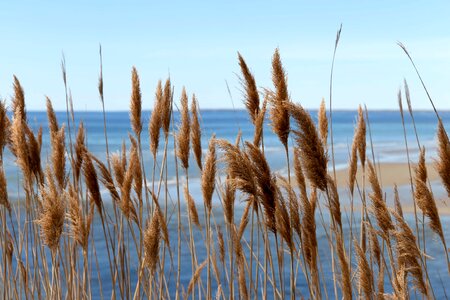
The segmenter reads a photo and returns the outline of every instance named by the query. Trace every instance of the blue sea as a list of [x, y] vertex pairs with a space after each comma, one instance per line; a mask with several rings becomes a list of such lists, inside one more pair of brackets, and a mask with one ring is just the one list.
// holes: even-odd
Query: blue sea
[[[371, 145], [373, 145], [376, 162], [407, 162], [403, 130], [400, 113], [396, 111], [369, 111], [368, 115], [370, 131], [367, 138], [368, 152], [368, 157], [371, 158]], [[240, 130], [243, 140], [253, 140], [253, 127], [245, 110], [203, 110], [201, 114], [202, 140], [202, 146], [205, 152], [210, 138], [214, 133], [218, 139], [223, 139], [234, 142]], [[333, 138], [336, 168], [346, 168], [357, 116], [357, 111], [333, 111]], [[87, 142], [89, 150], [100, 159], [106, 160], [106, 152], [103, 121], [103, 114], [99, 112], [85, 112], [79, 111], [74, 114], [76, 125], [83, 121], [87, 134]], [[128, 112], [108, 112], [106, 116], [108, 141], [110, 154], [121, 150], [123, 141], [129, 147], [128, 134], [132, 133]], [[414, 116], [420, 144], [425, 147], [429, 158], [435, 157], [436, 147], [436, 134], [437, 118], [433, 111], [415, 111]], [[287, 174], [285, 151], [278, 139], [271, 131], [270, 120], [266, 120], [264, 131], [264, 140], [265, 152], [272, 170], [283, 174]], [[29, 122], [35, 131], [43, 126], [43, 145], [42, 149], [43, 163], [50, 150], [47, 120], [46, 112], [31, 112], [27, 113]], [[143, 110], [142, 117], [144, 121], [142, 139], [144, 163], [147, 174], [151, 174], [153, 161], [149, 148], [148, 122], [151, 112]], [[17, 195], [17, 169], [13, 157], [7, 151], [4, 164], [8, 179], [10, 196]], [[412, 162], [417, 161], [418, 149], [416, 138], [410, 116], [406, 110], [405, 114], [406, 135]], [[173, 146], [173, 141], [168, 142], [168, 160], [169, 182], [175, 183], [175, 166]], [[189, 177], [195, 182], [199, 177], [199, 172], [192, 158]], [[450, 112], [442, 112], [439, 114], [448, 128], [450, 125]], [[67, 117], [65, 112], [57, 112], [58, 122], [67, 124]], [[158, 161], [162, 160], [164, 144], [161, 137]], [[73, 141], [77, 129], [70, 120]], [[174, 124], [176, 130], [178, 122], [178, 114], [174, 113]], [[311, 110], [311, 114], [316, 120], [317, 111]], [[332, 137], [329, 135], [329, 145]], [[289, 141], [291, 148], [293, 141]]]
[[[407, 162], [404, 133], [400, 113], [396, 111], [368, 111], [368, 158], [372, 159], [372, 147], [376, 162], [395, 163]], [[245, 110], [202, 110], [200, 123], [202, 128], [202, 146], [205, 152], [210, 137], [214, 134], [217, 138], [234, 142], [240, 130], [244, 140], [253, 140], [253, 127]], [[333, 111], [333, 139], [336, 168], [346, 168], [357, 116], [357, 111], [338, 111]], [[79, 111], [74, 114], [76, 124], [83, 121], [87, 134], [87, 144], [90, 151], [101, 160], [106, 159], [103, 117], [102, 112], [85, 112]], [[427, 262], [437, 299], [443, 297], [444, 293], [440, 281], [450, 282], [441, 246], [433, 232], [428, 231], [427, 253], [431, 258]], [[108, 140], [110, 153], [118, 153], [121, 149], [123, 141], [129, 149], [128, 134], [132, 133], [128, 112], [107, 112], [106, 119]], [[417, 132], [421, 145], [425, 146], [429, 163], [436, 157], [436, 136], [437, 118], [433, 111], [415, 111], [414, 116]], [[99, 263], [98, 269], [102, 278], [102, 293], [100, 293], [98, 283], [95, 279], [91, 282], [94, 299], [103, 295], [106, 299], [110, 298], [112, 288], [110, 281], [108, 262], [106, 258], [102, 230], [99, 222], [94, 222], [93, 237], [95, 241]], [[287, 173], [285, 153], [283, 147], [276, 136], [272, 133], [269, 119], [264, 127], [264, 141], [265, 153], [272, 171], [283, 175]], [[11, 199], [20, 199], [23, 194], [19, 170], [8, 150], [5, 154], [4, 166], [8, 182], [8, 191]], [[32, 128], [37, 131], [39, 126], [43, 127], [42, 163], [45, 164], [50, 152], [46, 113], [29, 111], [27, 116]], [[203, 211], [198, 168], [193, 157], [190, 162], [189, 177], [189, 188], [197, 203], [201, 221], [203, 217]], [[144, 164], [148, 180], [151, 181], [153, 162], [149, 149], [148, 122], [151, 112], [143, 111], [144, 130], [142, 136]], [[171, 198], [176, 199], [177, 187], [173, 143], [172, 138], [168, 144], [168, 190]], [[411, 161], [416, 163], [418, 156], [418, 145], [410, 115], [405, 111], [406, 138], [409, 148]], [[319, 222], [318, 225], [319, 250], [324, 251], [323, 260], [327, 260], [328, 242]], [[187, 286], [191, 278], [190, 256], [183, 261], [182, 269], [188, 270], [182, 274], [182, 284]], [[224, 224], [220, 201], [215, 197], [213, 210], [216, 224]], [[176, 244], [177, 232], [176, 216], [169, 219], [169, 234], [173, 240], [173, 248]], [[450, 243], [450, 218], [442, 215], [442, 220], [447, 242]], [[331, 270], [325, 270], [325, 280], [329, 294], [333, 294]], [[301, 274], [297, 282], [298, 290], [306, 297], [309, 295]], [[448, 132], [450, 128], [450, 112], [439, 112]], [[66, 112], [57, 112], [57, 117], [60, 124], [67, 123]], [[104, 205], [109, 208], [110, 198], [106, 190], [102, 190]], [[157, 158], [158, 164], [162, 161], [164, 143], [161, 138], [159, 154]], [[176, 274], [172, 271], [166, 275], [170, 278], [169, 289], [173, 287]], [[406, 197], [410, 196], [408, 187], [400, 187], [401, 194]], [[136, 275], [138, 261], [130, 267], [130, 273]], [[236, 217], [240, 216], [243, 206], [237, 202]], [[200, 262], [206, 250], [199, 246], [198, 253]], [[179, 117], [175, 112], [173, 125], [176, 131]], [[74, 140], [76, 129], [70, 119], [72, 138]], [[343, 188], [340, 192], [342, 201], [349, 195]], [[184, 182], [184, 174], [180, 168], [179, 182]], [[347, 216], [343, 214], [344, 226], [348, 230]], [[189, 256], [189, 248], [183, 247], [184, 255]], [[317, 111], [311, 110], [311, 114], [316, 121]], [[324, 209], [325, 223], [329, 219]], [[196, 238], [203, 239], [202, 235], [196, 233]], [[445, 195], [443, 190], [438, 188], [438, 193]], [[185, 207], [183, 217], [187, 220]], [[289, 145], [294, 146], [291, 139]]]

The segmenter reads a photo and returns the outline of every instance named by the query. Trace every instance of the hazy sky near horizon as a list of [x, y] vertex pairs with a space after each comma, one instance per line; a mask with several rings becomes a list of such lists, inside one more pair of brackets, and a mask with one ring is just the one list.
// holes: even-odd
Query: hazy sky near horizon
[[[413, 106], [418, 109], [432, 109], [409, 61], [396, 43], [402, 41], [413, 56], [438, 109], [450, 109], [450, 2], [446, 1], [232, 1], [57, 1], [3, 1], [0, 5], [0, 96], [9, 103], [13, 94], [12, 81], [14, 74], [20, 79], [26, 94], [26, 103], [29, 110], [45, 110], [45, 96], [50, 96], [57, 110], [65, 109], [64, 89], [60, 66], [63, 51], [66, 59], [68, 79], [76, 110], [101, 110], [97, 87], [99, 68], [99, 43], [103, 49], [103, 61], [105, 104], [107, 110], [127, 110], [129, 106], [132, 66], [136, 66], [140, 74], [144, 109], [153, 108], [154, 92], [158, 79], [164, 79], [170, 74], [175, 90], [177, 102], [183, 84], [190, 94], [195, 93], [202, 108], [224, 108], [243, 107], [241, 90], [238, 77], [237, 51], [241, 53], [254, 73], [258, 86], [271, 88], [271, 59], [275, 48], [279, 47], [284, 66], [288, 74], [288, 85], [292, 100], [310, 108], [317, 108], [323, 96], [328, 102], [330, 69], [336, 32], [342, 22], [343, 28], [335, 64], [333, 101], [335, 108], [354, 109], [360, 104], [366, 104], [369, 109], [397, 109], [397, 91], [406, 77], [410, 86]], [[233, 101], [228, 96], [226, 81], [229, 85]]]

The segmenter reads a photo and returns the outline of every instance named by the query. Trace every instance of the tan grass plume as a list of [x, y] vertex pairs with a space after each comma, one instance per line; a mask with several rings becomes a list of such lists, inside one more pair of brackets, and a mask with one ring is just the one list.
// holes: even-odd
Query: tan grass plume
[[201, 263], [197, 268], [194, 273], [190, 281], [188, 286], [187, 295], [190, 295], [192, 292], [195, 286], [199, 280], [201, 275], [201, 273], [204, 268], [207, 264], [208, 259], [207, 261], [207, 259]]
[[41, 234], [43, 241], [54, 253], [58, 248], [61, 235], [63, 231], [65, 215], [65, 204], [61, 194], [57, 190], [53, 176], [49, 168], [46, 169], [46, 184], [41, 186], [40, 193], [42, 200], [42, 212], [39, 218], [36, 222], [41, 226]]
[[277, 228], [276, 232], [280, 234], [283, 239], [286, 243], [287, 246], [290, 251], [294, 251], [295, 246], [292, 238], [293, 228], [291, 225], [291, 218], [285, 202], [280, 191], [278, 189], [278, 195], [279, 195], [276, 199], [275, 213], [276, 227]]
[[264, 209], [266, 226], [273, 232], [277, 232], [276, 219], [276, 209], [279, 196], [279, 190], [274, 176], [272, 173], [265, 156], [261, 149], [246, 141], [246, 152], [252, 163], [253, 172], [256, 176], [256, 182], [258, 187], [257, 192], [257, 199], [259, 199]]
[[244, 93], [244, 103], [246, 107], [249, 114], [251, 120], [254, 125], [258, 117], [260, 108], [259, 109], [260, 102], [259, 95], [256, 84], [254, 76], [249, 69], [244, 59], [238, 51], [238, 57], [240, 69], [241, 69], [242, 77], [240, 78], [241, 84], [245, 91]]
[[217, 239], [219, 251], [219, 257], [222, 264], [223, 265], [225, 265], [225, 244], [224, 240], [223, 233], [220, 226], [218, 228], [217, 235]]
[[311, 183], [312, 184], [321, 190], [325, 191], [327, 184], [327, 160], [324, 149], [313, 121], [309, 113], [305, 111], [303, 107], [297, 104], [289, 103], [288, 107], [290, 113], [297, 125], [298, 129], [293, 131], [296, 142], [300, 150], [300, 156], [304, 172]]
[[152, 217], [148, 222], [147, 227], [144, 233], [144, 260], [145, 264], [153, 275], [159, 262], [159, 251], [161, 236], [160, 220], [157, 212], [155, 211]]
[[227, 178], [224, 184], [222, 194], [221, 192], [224, 209], [224, 212], [225, 220], [228, 224], [232, 224], [234, 219], [234, 212], [235, 192], [235, 188], [230, 178]]
[[373, 290], [374, 292], [373, 283], [373, 275], [366, 257], [366, 255], [359, 245], [358, 245], [356, 241], [354, 241], [354, 245], [358, 259], [358, 269], [359, 283], [365, 295], [366, 299], [372, 299], [373, 297]]
[[134, 66], [132, 69], [132, 88], [130, 104], [130, 119], [133, 130], [137, 137], [139, 137], [142, 131], [142, 122], [141, 117], [142, 103], [140, 85], [139, 76], [136, 68]]
[[178, 149], [177, 150], [177, 155], [181, 162], [184, 169], [188, 169], [189, 165], [190, 141], [190, 127], [191, 125], [188, 107], [188, 99], [185, 88], [183, 87], [181, 98], [181, 122], [177, 136]]
[[153, 110], [150, 118], [149, 125], [150, 149], [151, 153], [153, 154], [153, 158], [155, 158], [158, 150], [159, 142], [160, 131], [162, 124], [163, 104], [163, 93], [161, 80], [159, 80], [158, 83], [155, 94], [155, 98]]
[[337, 224], [339, 229], [343, 230], [342, 229], [341, 211], [340, 204], [339, 194], [337, 188], [337, 186], [332, 176], [328, 175], [327, 176], [328, 195], [329, 207], [332, 217]]
[[0, 99], [0, 159], [3, 159], [3, 152], [5, 147], [10, 141], [10, 121], [7, 114], [6, 104], [2, 101]]
[[68, 207], [66, 217], [69, 222], [70, 226], [70, 235], [84, 251], [88, 251], [88, 242], [90, 229], [93, 218], [93, 205], [90, 206], [89, 214], [87, 218], [84, 215], [82, 210], [80, 201], [79, 196], [72, 185], [69, 183], [67, 193], [68, 203]]
[[162, 111], [161, 120], [163, 130], [166, 137], [167, 138], [168, 136], [170, 124], [172, 109], [173, 96], [171, 83], [170, 78], [168, 78], [165, 83], [163, 93]]
[[113, 153], [110, 158], [111, 163], [115, 178], [117, 184], [119, 188], [121, 188], [123, 184], [125, 172], [126, 170], [122, 168], [122, 161], [120, 155], [117, 153]]
[[386, 237], [389, 236], [389, 231], [395, 228], [394, 227], [388, 210], [388, 209], [384, 200], [382, 190], [374, 167], [372, 163], [368, 160], [369, 177], [369, 181], [371, 185], [372, 189], [372, 193], [369, 194], [369, 196], [372, 201], [372, 212], [376, 218], [378, 225], [382, 230]]
[[195, 225], [200, 228], [201, 226], [199, 220], [198, 212], [196, 207], [195, 202], [189, 191], [187, 186], [185, 186], [184, 189], [184, 194], [185, 200], [187, 204], [187, 207], [190, 219], [194, 225], [195, 223]]
[[300, 209], [298, 199], [293, 187], [291, 184], [289, 184], [288, 180], [284, 177], [279, 176], [277, 179], [278, 179], [279, 185], [285, 189], [286, 190], [286, 194], [288, 198], [290, 218], [290, 224], [294, 232], [297, 233], [298, 237], [301, 238], [301, 230]]
[[450, 198], [450, 176], [448, 176], [450, 169], [450, 142], [447, 133], [441, 120], [438, 120], [438, 129], [437, 133], [438, 141], [438, 155], [439, 159], [436, 163], [436, 168], [440, 176], [442, 182]]
[[31, 174], [28, 150], [28, 145], [25, 134], [27, 125], [24, 121], [23, 113], [19, 106], [16, 106], [16, 109], [12, 112], [14, 112], [14, 116], [11, 128], [11, 151], [16, 158], [16, 162], [21, 169], [24, 175], [25, 180], [31, 178]]
[[208, 212], [211, 212], [212, 206], [212, 198], [215, 186], [216, 168], [216, 162], [217, 158], [216, 155], [215, 140], [215, 136], [212, 136], [209, 143], [208, 153], [206, 157], [205, 164], [202, 173], [202, 192], [204, 201]]
[[403, 213], [402, 206], [401, 206], [399, 194], [397, 185], [395, 183], [394, 188], [394, 201], [395, 209], [396, 213], [403, 217]]
[[328, 121], [326, 111], [325, 101], [323, 98], [318, 112], [318, 124], [320, 136], [323, 144], [325, 148], [327, 147], [328, 129]]
[[233, 187], [240, 190], [248, 195], [253, 197], [258, 195], [258, 188], [256, 180], [256, 176], [253, 169], [251, 160], [246, 153], [241, 151], [239, 147], [233, 145], [225, 140], [217, 140], [217, 144], [223, 151], [223, 158], [227, 164], [227, 169], [226, 173], [230, 176], [229, 181]]
[[136, 140], [130, 135], [130, 140], [132, 144], [132, 148], [136, 149], [137, 150], [131, 152], [130, 161], [130, 165], [132, 168], [131, 172], [133, 176], [133, 187], [138, 199], [140, 205], [142, 205], [143, 200], [142, 196], [143, 190], [143, 173], [141, 167], [141, 162], [140, 157], [138, 153], [138, 147], [139, 147]]
[[[360, 143], [365, 143], [365, 122], [362, 121], [363, 119], [362, 111], [358, 110], [358, 117], [357, 124], [355, 128], [354, 135], [352, 143], [350, 158], [348, 171], [349, 181], [349, 188], [352, 196], [354, 192], [354, 187], [356, 179], [358, 154], [358, 151], [360, 151]], [[362, 162], [362, 157], [361, 160]]]
[[13, 84], [14, 92], [14, 96], [12, 102], [12, 109], [13, 113], [16, 113], [16, 110], [19, 114], [17, 115], [20, 116], [23, 121], [26, 122], [27, 120], [27, 116], [25, 106], [25, 98], [23, 89], [20, 83], [20, 82], [16, 76], [14, 76], [13, 79], [14, 83]]
[[74, 175], [77, 181], [79, 180], [81, 167], [82, 165], [85, 149], [85, 133], [84, 126], [82, 122], [80, 122], [78, 130], [74, 147], [75, 151], [74, 166]]
[[263, 127], [266, 114], [267, 104], [267, 98], [266, 96], [263, 102], [262, 107], [259, 111], [257, 116], [256, 117], [254, 125], [255, 129], [254, 134], [253, 144], [259, 147], [261, 143], [263, 134]]
[[435, 200], [427, 184], [428, 179], [425, 161], [425, 148], [422, 148], [420, 152], [419, 160], [418, 164], [415, 169], [415, 188], [414, 192], [416, 201], [418, 206], [422, 211], [428, 218], [430, 227], [435, 233], [439, 235], [440, 239], [445, 243], [445, 239], [439, 214], [436, 204]]
[[351, 277], [348, 259], [347, 255], [345, 251], [345, 246], [342, 237], [342, 233], [336, 233], [336, 246], [339, 264], [341, 269], [341, 277], [342, 283], [341, 290], [342, 288], [343, 299], [348, 300], [352, 300], [352, 290]]
[[284, 68], [283, 68], [278, 48], [277, 48], [274, 53], [272, 60], [272, 80], [276, 91], [272, 94], [271, 101], [272, 107], [270, 111], [270, 118], [272, 122], [272, 127], [274, 132], [279, 138], [281, 142], [285, 148], [287, 147], [290, 125], [289, 114], [287, 105], [286, 105], [289, 101], [289, 97], [287, 87], [287, 80]]
[[397, 229], [392, 232], [397, 242], [396, 245], [398, 256], [399, 269], [404, 269], [406, 273], [411, 274], [413, 281], [413, 286], [424, 295], [428, 295], [428, 290], [424, 280], [422, 267], [420, 263], [421, 259], [420, 251], [417, 245], [417, 242], [413, 232], [403, 218], [393, 211], [392, 214], [395, 218], [397, 222]]
[[134, 220], [137, 223], [138, 220], [136, 210], [133, 204], [131, 197], [131, 189], [133, 184], [133, 180], [135, 175], [134, 173], [136, 168], [135, 166], [138, 162], [137, 158], [138, 156], [136, 143], [132, 143], [130, 151], [130, 159], [127, 170], [126, 170], [121, 188], [121, 196], [120, 207], [125, 217], [130, 220]]
[[7, 183], [5, 174], [2, 161], [1, 163], [0, 161], [0, 205], [2, 205], [6, 207], [9, 211], [11, 211], [11, 207], [8, 198]]
[[120, 197], [115, 185], [114, 182], [113, 178], [106, 165], [101, 161], [97, 158], [95, 156], [91, 155], [91, 157], [95, 162], [100, 173], [101, 177], [100, 176], [100, 181], [104, 186], [110, 193], [111, 197], [116, 204], [120, 204]]
[[366, 157], [366, 123], [364, 117], [363, 111], [361, 106], [359, 106], [358, 111], [358, 116], [357, 135], [357, 139], [356, 137], [358, 153], [360, 158], [361, 164], [364, 168], [365, 167]]
[[201, 129], [199, 119], [199, 115], [198, 102], [194, 93], [192, 97], [191, 108], [192, 117], [191, 128], [191, 135], [192, 149], [198, 166], [201, 171], [202, 169], [202, 157], [201, 134]]
[[87, 188], [89, 192], [90, 200], [94, 203], [98, 210], [99, 214], [103, 217], [103, 207], [101, 195], [96, 172], [90, 155], [88, 151], [84, 152], [83, 165], [83, 169], [85, 181]]

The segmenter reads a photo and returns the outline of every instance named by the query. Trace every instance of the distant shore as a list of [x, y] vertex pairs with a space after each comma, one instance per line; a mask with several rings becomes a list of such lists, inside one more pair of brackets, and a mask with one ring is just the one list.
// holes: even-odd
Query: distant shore
[[[379, 180], [384, 190], [391, 190], [395, 184], [399, 187], [410, 185], [410, 175], [407, 163], [381, 163], [376, 166]], [[440, 214], [445, 215], [450, 215], [450, 199], [445, 195], [436, 195], [436, 202]], [[403, 210], [406, 213], [414, 213], [414, 206], [410, 195], [404, 192], [399, 191]], [[336, 174], [337, 184], [339, 188], [346, 188], [348, 185], [348, 168], [344, 169], [336, 170]], [[441, 185], [439, 175], [434, 167], [434, 163], [427, 163], [427, 171], [429, 180], [434, 187], [434, 183]], [[363, 174], [361, 166], [358, 166], [358, 170], [356, 178], [360, 186], [362, 184]], [[412, 177], [414, 180], [414, 170], [415, 164], [411, 164], [411, 171]], [[366, 175], [366, 187], [370, 189], [368, 180]], [[391, 206], [392, 202], [389, 198], [388, 201], [388, 205]]]
[[[407, 163], [382, 163], [377, 165], [376, 166], [377, 173], [381, 184], [383, 188], [393, 187], [395, 183], [399, 186], [410, 184], [410, 175]], [[348, 184], [348, 168], [344, 169], [336, 170], [336, 174], [337, 182], [338, 187], [346, 187]], [[439, 180], [439, 175], [435, 169], [433, 163], [427, 163], [427, 171], [429, 180], [432, 182]], [[363, 174], [361, 166], [358, 166], [358, 169], [356, 177], [357, 181], [361, 183]], [[414, 179], [414, 170], [415, 164], [411, 164], [411, 173]]]

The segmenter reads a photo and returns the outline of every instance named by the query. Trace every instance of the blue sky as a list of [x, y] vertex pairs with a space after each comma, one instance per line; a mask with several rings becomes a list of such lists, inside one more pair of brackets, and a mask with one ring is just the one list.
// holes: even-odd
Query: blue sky
[[45, 108], [45, 95], [49, 96], [58, 110], [65, 110], [64, 93], [60, 64], [63, 51], [66, 58], [69, 85], [74, 99], [74, 108], [78, 110], [101, 110], [97, 89], [99, 66], [98, 46], [103, 44], [105, 103], [107, 110], [125, 110], [129, 107], [131, 67], [136, 66], [141, 77], [144, 108], [152, 108], [157, 79], [164, 79], [170, 74], [178, 97], [183, 84], [189, 93], [196, 93], [201, 108], [231, 108], [233, 104], [228, 95], [225, 81], [229, 83], [235, 107], [243, 107], [238, 77], [237, 50], [242, 54], [254, 73], [259, 87], [271, 87], [270, 62], [274, 49], [278, 46], [288, 75], [288, 83], [292, 100], [310, 108], [318, 108], [322, 96], [328, 101], [329, 72], [336, 31], [343, 24], [342, 36], [335, 63], [334, 107], [356, 109], [358, 104], [365, 104], [371, 109], [397, 109], [396, 95], [404, 77], [409, 81], [414, 107], [424, 109], [431, 108], [408, 60], [396, 43], [401, 40], [408, 48], [422, 74], [438, 109], [450, 109], [450, 2], [408, 1], [242, 1], [117, 1], [2, 1], [0, 5], [0, 96], [9, 103], [12, 95], [12, 76], [17, 75], [25, 90], [28, 110], [41, 110]]

